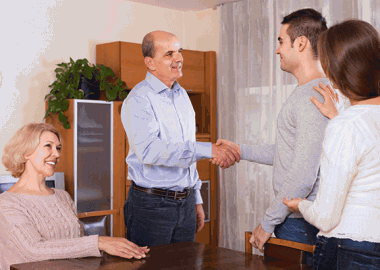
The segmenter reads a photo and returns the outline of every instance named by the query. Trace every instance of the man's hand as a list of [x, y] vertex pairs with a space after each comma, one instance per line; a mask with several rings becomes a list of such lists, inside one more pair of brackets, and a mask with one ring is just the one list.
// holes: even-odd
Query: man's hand
[[319, 83], [319, 87], [313, 86], [314, 90], [318, 91], [324, 98], [324, 103], [320, 103], [315, 97], [311, 97], [310, 99], [312, 102], [319, 110], [324, 116], [330, 118], [328, 119], [332, 119], [339, 114], [337, 108], [339, 100], [338, 94], [328, 85], [327, 87], [325, 86], [321, 83]]
[[283, 202], [292, 212], [296, 212], [299, 213], [300, 211], [299, 212], [299, 208], [298, 206], [301, 201], [305, 200], [307, 199], [300, 199], [300, 197], [296, 197], [298, 198], [296, 199], [291, 198], [291, 200], [287, 200], [286, 197], [284, 197]]
[[253, 232], [251, 237], [249, 241], [254, 248], [257, 248], [261, 251], [259, 252], [264, 252], [264, 248], [263, 250], [264, 245], [268, 240], [270, 238], [271, 234], [264, 231], [261, 225], [261, 223]]
[[204, 226], [205, 215], [204, 212], [202, 204], [197, 204], [196, 207], [196, 232], [202, 231], [201, 230]]
[[[226, 140], [218, 139], [217, 144], [216, 142], [215, 147], [219, 146], [223, 147], [228, 151], [233, 154], [234, 158], [232, 163], [222, 159], [221, 157], [212, 155], [214, 156], [212, 157], [214, 158], [210, 159], [210, 162], [223, 168], [224, 169], [229, 167], [235, 163], [240, 161], [241, 151], [240, 146], [232, 142]], [[232, 160], [230, 157], [229, 161], [231, 161]], [[231, 155], [228, 156], [231, 157]]]

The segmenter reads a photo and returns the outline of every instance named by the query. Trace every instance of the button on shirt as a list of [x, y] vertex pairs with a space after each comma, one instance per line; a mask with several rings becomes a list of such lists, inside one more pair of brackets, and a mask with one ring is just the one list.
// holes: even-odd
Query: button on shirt
[[123, 104], [121, 114], [122, 122], [127, 135], [130, 148], [126, 161], [128, 165], [128, 179], [133, 180], [137, 185], [148, 188], [156, 188], [169, 189], [175, 191], [182, 191], [186, 188], [195, 187], [196, 204], [202, 203], [200, 192], [201, 183], [196, 167], [196, 161], [212, 157], [212, 145], [208, 142], [196, 142], [195, 131], [195, 113], [187, 92], [176, 82], [171, 89], [153, 75], [148, 72], [145, 79], [134, 87]]

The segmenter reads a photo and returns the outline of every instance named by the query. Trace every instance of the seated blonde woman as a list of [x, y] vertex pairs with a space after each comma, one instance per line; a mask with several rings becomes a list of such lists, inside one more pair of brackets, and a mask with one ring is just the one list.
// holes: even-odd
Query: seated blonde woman
[[47, 187], [45, 183], [45, 178], [53, 175], [57, 164], [61, 157], [62, 142], [59, 132], [51, 125], [43, 123], [33, 123], [26, 125], [19, 129], [5, 147], [3, 154], [2, 161], [6, 168], [15, 177], [19, 177], [19, 179], [10, 190], [0, 194], [0, 269], [8, 270], [12, 264], [54, 259], [59, 259], [92, 256], [101, 257], [100, 251], [104, 251], [110, 254], [126, 258], [144, 258], [149, 250], [147, 247], [139, 247], [133, 243], [123, 238], [109, 237], [101, 237], [97, 235], [83, 236], [83, 231], [79, 222], [74, 204], [70, 196], [66, 191]]

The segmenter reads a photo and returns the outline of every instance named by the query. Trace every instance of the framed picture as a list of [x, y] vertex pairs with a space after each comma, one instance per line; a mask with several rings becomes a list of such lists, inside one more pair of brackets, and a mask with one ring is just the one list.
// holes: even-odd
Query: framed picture
[[205, 215], [205, 222], [209, 222], [210, 220], [210, 180], [203, 180], [202, 182], [202, 186], [200, 190], [201, 195], [203, 202], [203, 207]]

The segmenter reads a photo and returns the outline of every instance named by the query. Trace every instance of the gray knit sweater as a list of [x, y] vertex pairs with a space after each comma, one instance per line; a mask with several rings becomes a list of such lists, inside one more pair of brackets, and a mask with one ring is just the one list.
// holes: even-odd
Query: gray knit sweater
[[98, 235], [82, 237], [83, 232], [76, 214], [74, 203], [67, 192], [59, 189], [54, 189], [56, 194], [45, 196], [31, 195], [8, 192], [4, 192], [0, 196], [0, 270], [9, 270], [11, 264], [54, 259], [59, 259], [92, 256], [101, 256], [100, 252], [98, 248]]
[[261, 225], [266, 232], [272, 233], [276, 225], [282, 223], [288, 215], [292, 218], [299, 218], [303, 216], [298, 213], [292, 213], [282, 202], [285, 195], [288, 199], [297, 197], [306, 198], [310, 201], [314, 201], [318, 190], [319, 182], [319, 162], [324, 134], [325, 129], [328, 123], [329, 119], [323, 116], [316, 107], [310, 100], [311, 95], [315, 97], [321, 102], [323, 102], [323, 96], [313, 89], [313, 86], [318, 86], [319, 81], [325, 85], [329, 83], [328, 79], [315, 79], [306, 84], [296, 87], [281, 109], [277, 119], [276, 138], [275, 145], [257, 145], [253, 146], [245, 145], [240, 145], [242, 153], [241, 159], [268, 165], [273, 165], [273, 186], [275, 195], [275, 199], [267, 210]]

